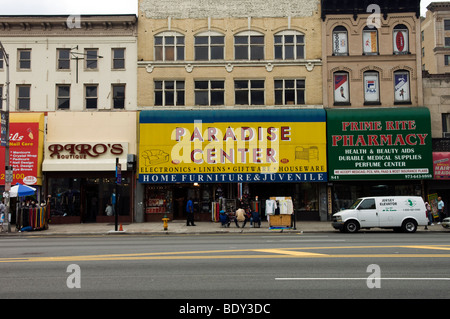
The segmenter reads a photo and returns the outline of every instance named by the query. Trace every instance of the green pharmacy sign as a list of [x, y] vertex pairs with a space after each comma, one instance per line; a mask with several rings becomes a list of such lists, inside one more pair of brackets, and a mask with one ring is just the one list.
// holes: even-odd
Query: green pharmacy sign
[[394, 180], [410, 180], [433, 179], [431, 122], [428, 108], [416, 108], [379, 108], [357, 109], [327, 109], [327, 137], [329, 180], [334, 181]]

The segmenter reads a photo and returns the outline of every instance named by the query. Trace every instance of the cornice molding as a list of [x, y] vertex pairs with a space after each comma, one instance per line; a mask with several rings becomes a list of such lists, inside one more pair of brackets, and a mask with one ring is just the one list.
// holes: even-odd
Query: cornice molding
[[38, 37], [45, 36], [126, 36], [137, 36], [137, 17], [134, 15], [75, 15], [71, 16], [0, 16], [0, 36], [5, 37], [25, 37], [34, 36]]

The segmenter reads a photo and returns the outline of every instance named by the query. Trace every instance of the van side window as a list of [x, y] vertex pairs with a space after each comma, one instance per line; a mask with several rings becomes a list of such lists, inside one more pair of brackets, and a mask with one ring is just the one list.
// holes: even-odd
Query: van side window
[[366, 199], [359, 205], [358, 210], [365, 209], [374, 209], [376, 208], [375, 204], [375, 200], [373, 199]]

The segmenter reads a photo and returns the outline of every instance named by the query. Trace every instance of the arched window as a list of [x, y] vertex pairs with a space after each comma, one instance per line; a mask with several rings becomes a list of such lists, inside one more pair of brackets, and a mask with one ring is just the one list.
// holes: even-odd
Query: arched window
[[334, 104], [337, 105], [349, 105], [350, 103], [349, 77], [349, 76], [348, 72], [343, 72], [339, 71], [334, 73], [334, 87]]
[[275, 59], [286, 60], [290, 60], [305, 59], [305, 38], [304, 34], [297, 31], [291, 30], [288, 30], [277, 33], [274, 37], [275, 55]]
[[234, 36], [235, 54], [235, 60], [264, 60], [264, 35], [258, 32], [252, 31], [246, 31], [239, 33]]
[[223, 34], [218, 32], [212, 31], [206, 31], [208, 32], [203, 32], [196, 35], [194, 40], [195, 60], [198, 61], [205, 60], [203, 61], [218, 60], [224, 60], [224, 50], [225, 38]]
[[409, 52], [409, 34], [408, 29], [405, 25], [401, 24], [394, 26], [393, 35], [393, 42], [394, 54], [408, 54]]
[[410, 74], [408, 71], [404, 70], [401, 70], [394, 72], [394, 103], [396, 104], [400, 104], [404, 103], [407, 104], [411, 103], [410, 86]]
[[367, 25], [363, 30], [363, 54], [366, 55], [377, 55], [378, 53], [378, 32], [376, 28], [369, 28]]
[[167, 31], [155, 35], [155, 61], [181, 61], [185, 59], [185, 38], [183, 34], [176, 32]]
[[333, 55], [348, 55], [348, 33], [346, 28], [342, 26], [338, 26], [334, 28], [332, 38]]
[[375, 71], [366, 71], [368, 72], [364, 72], [364, 98], [365, 104], [380, 104], [379, 73]]

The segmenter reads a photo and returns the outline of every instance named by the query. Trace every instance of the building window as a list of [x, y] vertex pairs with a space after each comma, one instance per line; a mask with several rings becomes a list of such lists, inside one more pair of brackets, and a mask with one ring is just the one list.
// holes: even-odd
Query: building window
[[275, 105], [300, 105], [305, 104], [305, 80], [301, 79], [295, 80], [274, 80], [275, 90]]
[[405, 25], [401, 24], [400, 24], [396, 26], [395, 25], [393, 32], [393, 40], [394, 54], [408, 54], [409, 52], [409, 36], [408, 29]]
[[225, 94], [224, 81], [218, 80], [210, 80], [206, 81], [195, 81], [195, 105], [208, 106], [220, 105], [224, 105], [224, 98]]
[[154, 81], [155, 87], [155, 106], [185, 106], [185, 81], [169, 81], [165, 80], [163, 81]]
[[279, 33], [275, 34], [274, 38], [275, 52], [275, 59], [286, 60], [305, 59], [305, 37], [302, 33], [295, 31], [284, 31]]
[[97, 109], [98, 105], [98, 85], [86, 85], [85, 88], [85, 105], [86, 109]]
[[4, 62], [3, 51], [0, 51], [0, 69], [1, 71], [4, 67], [3, 64], [4, 66]]
[[445, 21], [444, 19], [444, 30], [446, 31], [450, 31], [450, 19], [446, 19]]
[[3, 108], [3, 85], [0, 85], [0, 110], [4, 109]]
[[396, 104], [400, 104], [404, 103], [409, 104], [411, 103], [410, 88], [410, 79], [409, 72], [407, 71], [398, 71], [394, 72], [394, 101]]
[[185, 41], [185, 37], [181, 34], [174, 32], [165, 32], [156, 36], [155, 37], [155, 61], [180, 61], [184, 60]]
[[256, 32], [250, 31], [238, 33], [234, 38], [235, 52], [235, 60], [264, 60], [264, 35]]
[[124, 70], [125, 68], [125, 49], [123, 48], [114, 48], [116, 49], [112, 49], [112, 68], [115, 70]]
[[348, 55], [348, 33], [346, 28], [342, 26], [338, 26], [333, 29], [332, 39], [333, 55]]
[[31, 86], [29, 85], [21, 85], [17, 86], [17, 105], [19, 110], [30, 110], [30, 104], [31, 94], [30, 96]]
[[86, 49], [85, 51], [86, 69], [91, 70], [97, 70], [98, 68], [98, 57], [99, 59], [98, 53], [98, 49]]
[[18, 52], [18, 69], [21, 70], [30, 70], [31, 68], [31, 50], [29, 49], [19, 49]]
[[57, 109], [70, 109], [70, 85], [57, 85]]
[[265, 85], [264, 80], [235, 80], [235, 105], [264, 105], [264, 87]]
[[337, 105], [349, 105], [350, 103], [349, 79], [349, 74], [346, 72], [337, 72], [335, 73], [334, 74], [334, 104]]
[[225, 38], [222, 34], [215, 32], [210, 31], [196, 35], [194, 40], [195, 60], [197, 61], [224, 60], [224, 48]]
[[378, 32], [376, 28], [370, 29], [372, 28], [366, 27], [365, 27], [363, 31], [363, 54], [366, 55], [377, 55], [378, 53]]
[[450, 47], [450, 37], [445, 37], [445, 47]]
[[114, 84], [113, 86], [112, 84], [113, 98], [113, 108], [116, 109], [124, 109], [125, 107], [125, 90], [126, 86], [123, 84]]
[[380, 104], [379, 80], [379, 76], [378, 72], [374, 72], [372, 71], [370, 72], [365, 72], [364, 75], [364, 98], [365, 104], [369, 105], [374, 104], [376, 105]]
[[450, 138], [450, 114], [448, 113], [442, 113], [442, 127], [443, 137], [446, 138]]
[[57, 69], [60, 70], [68, 70], [70, 69], [70, 65], [71, 53], [70, 49], [58, 49], [57, 52], [58, 58], [58, 62]]
[[444, 64], [445, 66], [449, 66], [450, 64], [450, 55], [445, 55], [444, 58]]

